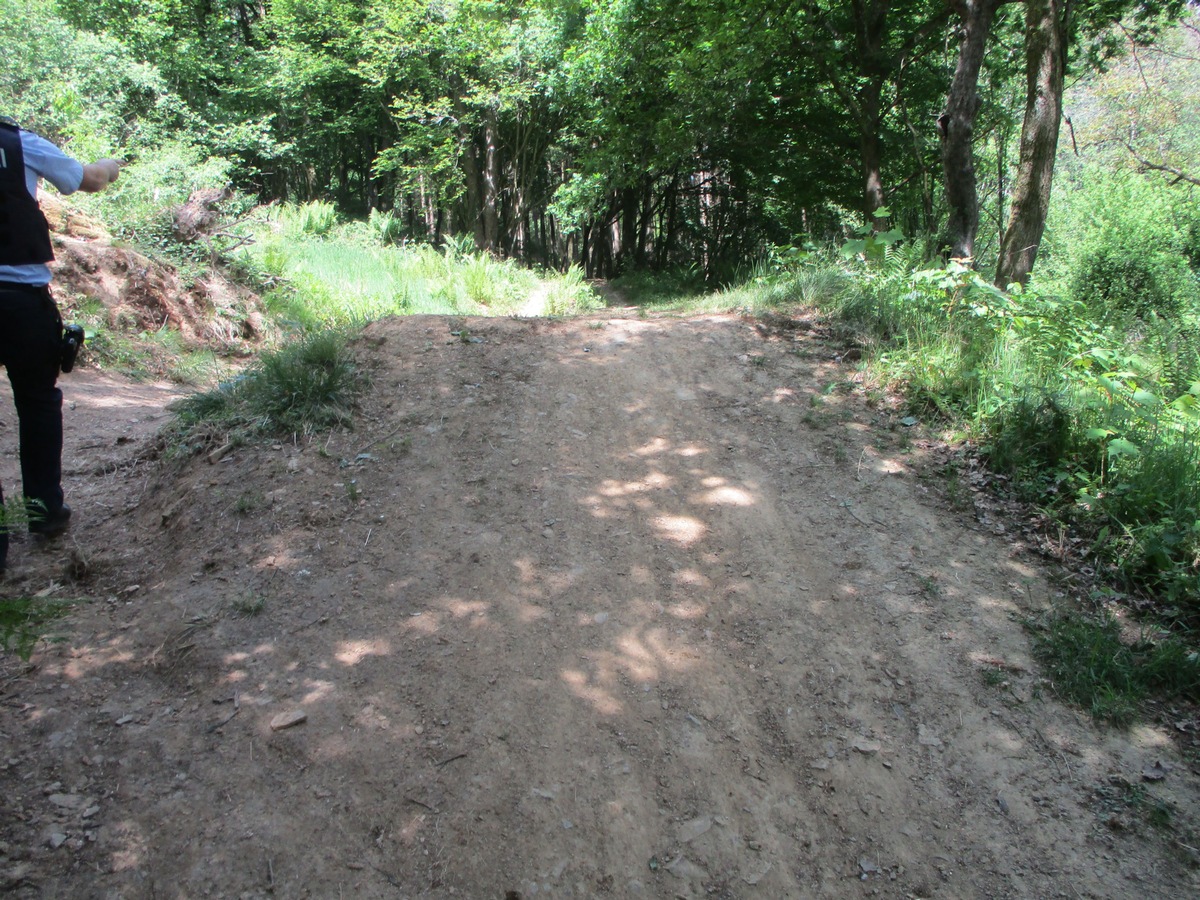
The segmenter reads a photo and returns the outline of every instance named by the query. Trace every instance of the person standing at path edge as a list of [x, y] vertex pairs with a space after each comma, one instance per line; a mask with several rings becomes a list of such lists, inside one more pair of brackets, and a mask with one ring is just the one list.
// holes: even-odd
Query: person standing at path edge
[[[69, 525], [71, 510], [65, 503], [61, 484], [62, 426], [62, 392], [56, 387], [63, 351], [63, 322], [49, 290], [51, 272], [47, 264], [53, 259], [49, 228], [37, 202], [38, 181], [43, 177], [64, 194], [101, 191], [119, 178], [119, 163], [109, 158], [85, 165], [66, 155], [47, 140], [0, 119], [0, 362], [7, 370], [18, 415], [20, 462], [29, 531], [49, 538], [63, 533]], [[3, 494], [0, 486], [0, 574], [7, 568], [9, 529], [3, 518]]]

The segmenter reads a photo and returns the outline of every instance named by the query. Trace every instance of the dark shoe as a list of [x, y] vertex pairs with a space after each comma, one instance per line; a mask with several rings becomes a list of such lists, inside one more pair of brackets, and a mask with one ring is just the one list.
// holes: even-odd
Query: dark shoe
[[30, 533], [49, 538], [59, 536], [68, 529], [71, 516], [71, 508], [65, 504], [57, 511], [53, 513], [44, 512], [44, 507], [39, 503], [30, 508], [30, 519], [28, 527]]

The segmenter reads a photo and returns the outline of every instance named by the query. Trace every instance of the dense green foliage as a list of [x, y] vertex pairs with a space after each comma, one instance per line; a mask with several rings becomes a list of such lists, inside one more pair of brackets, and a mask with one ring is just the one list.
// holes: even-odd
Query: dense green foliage
[[1013, 294], [1001, 293], [967, 270], [951, 268], [918, 271], [886, 264], [858, 276], [830, 307], [878, 351], [871, 365], [877, 384], [901, 391], [913, 414], [956, 423], [978, 443], [993, 467], [1012, 476], [1020, 497], [1040, 505], [1046, 514], [1089, 536], [1093, 564], [1110, 571], [1130, 589], [1150, 591], [1172, 599], [1185, 619], [1200, 614], [1200, 483], [1196, 476], [1200, 447], [1196, 402], [1200, 391], [1194, 350], [1180, 351], [1177, 329], [1152, 319], [1133, 331], [1123, 317], [1114, 324], [1095, 317], [1086, 302], [1029, 290]]
[[[732, 281], [777, 244], [838, 235], [848, 210], [910, 233], [936, 233], [946, 212], [938, 121], [960, 54], [955, 41], [968, 22], [941, 0], [873, 0], [849, 5], [820, 1], [538, 0], [269, 0], [0, 0], [0, 18], [9, 50], [0, 66], [0, 105], [26, 125], [67, 141], [80, 156], [109, 152], [132, 160], [127, 183], [108, 203], [124, 222], [151, 201], [166, 205], [200, 185], [224, 182], [261, 201], [330, 201], [349, 216], [387, 215], [398, 239], [442, 241], [467, 235], [480, 250], [560, 269], [579, 263], [590, 274], [696, 267], [711, 283]], [[1019, 9], [997, 4], [986, 32], [973, 122], [975, 140], [999, 153], [995, 196], [981, 185], [1001, 221], [1021, 109], [1020, 49], [1029, 39]], [[1149, 39], [1160, 22], [1134, 0], [1083, 4], [1063, 34], [1080, 69], [1111, 53], [1114, 34]], [[1126, 12], [1136, 17], [1126, 31], [1114, 27]], [[129, 231], [152, 239], [143, 220]]]

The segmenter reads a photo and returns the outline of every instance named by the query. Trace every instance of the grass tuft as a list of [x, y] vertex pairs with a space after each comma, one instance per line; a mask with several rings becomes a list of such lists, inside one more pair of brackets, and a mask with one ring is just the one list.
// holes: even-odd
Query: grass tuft
[[1182, 697], [1193, 700], [1200, 698], [1200, 659], [1176, 638], [1143, 639], [1131, 645], [1122, 641], [1119, 623], [1109, 614], [1091, 617], [1076, 613], [1056, 614], [1047, 621], [1027, 623], [1033, 632], [1034, 650], [1056, 690], [1061, 696], [1089, 710], [1096, 719], [1127, 728], [1137, 717], [1142, 701], [1152, 693], [1161, 697]]
[[354, 407], [368, 381], [350, 352], [346, 332], [333, 330], [313, 333], [279, 350], [262, 354], [256, 366], [237, 378], [209, 391], [199, 393], [180, 402], [175, 408], [177, 418], [173, 444], [185, 446], [194, 445], [197, 437], [209, 437], [215, 432], [244, 437], [258, 433], [281, 434], [302, 433], [351, 424]]

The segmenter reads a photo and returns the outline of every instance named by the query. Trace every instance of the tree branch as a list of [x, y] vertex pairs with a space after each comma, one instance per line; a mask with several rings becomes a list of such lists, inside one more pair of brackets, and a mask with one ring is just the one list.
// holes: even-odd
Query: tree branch
[[1200, 178], [1190, 175], [1175, 167], [1164, 164], [1156, 164], [1141, 157], [1130, 143], [1124, 141], [1124, 145], [1139, 165], [1141, 172], [1156, 171], [1175, 176], [1171, 184], [1177, 184], [1182, 181], [1200, 187]]
[[1137, 43], [1127, 30], [1123, 23], [1118, 22], [1118, 27], [1125, 36], [1129, 44], [1130, 52], [1136, 65], [1142, 83], [1147, 93], [1152, 92], [1150, 88], [1143, 69], [1141, 60], [1138, 54], [1138, 47]]

